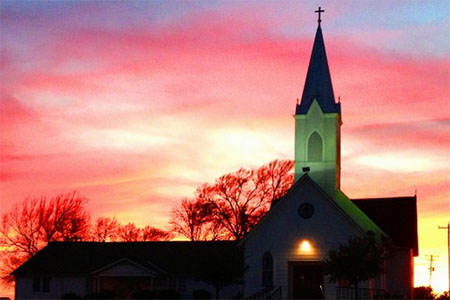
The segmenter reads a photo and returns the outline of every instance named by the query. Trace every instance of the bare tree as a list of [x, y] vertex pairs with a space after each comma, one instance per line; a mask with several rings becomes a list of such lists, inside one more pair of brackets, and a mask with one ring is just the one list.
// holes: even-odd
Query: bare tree
[[90, 233], [92, 241], [103, 242], [112, 242], [118, 240], [119, 230], [120, 225], [118, 221], [114, 218], [104, 217], [99, 217], [91, 227], [91, 233]]
[[180, 206], [173, 209], [171, 223], [175, 232], [179, 233], [190, 239], [191, 241], [208, 240], [215, 240], [219, 238], [223, 232], [219, 222], [215, 222], [214, 208], [210, 204], [205, 202], [200, 199], [183, 199]]
[[154, 227], [148, 226], [147, 226], [141, 230], [141, 240], [144, 241], [166, 241], [171, 239], [172, 235], [168, 232]]
[[87, 238], [89, 223], [89, 215], [86, 209], [87, 199], [75, 192], [71, 193], [63, 194], [50, 198], [28, 198], [13, 207], [11, 211], [5, 213], [1, 216], [0, 231], [0, 248], [5, 249], [2, 258], [2, 272], [6, 281], [12, 279], [5, 275], [13, 270], [21, 263], [36, 253], [50, 242], [54, 241], [77, 240], [81, 240]]
[[204, 184], [197, 189], [195, 195], [195, 200], [183, 200], [180, 207], [174, 209], [171, 223], [175, 231], [182, 234], [192, 240], [201, 239], [233, 239], [240, 240], [255, 226], [268, 211], [273, 200], [283, 196], [291, 186], [294, 178], [292, 173], [294, 162], [289, 160], [276, 160], [253, 170], [241, 169], [235, 172], [223, 175], [212, 184]]
[[39, 210], [38, 208], [39, 221], [47, 243], [52, 241], [65, 240], [63, 241], [79, 240], [83, 240], [87, 238], [89, 234], [89, 213], [84, 209], [87, 202], [86, 198], [79, 196], [77, 192], [61, 195], [52, 198], [48, 201], [44, 198], [39, 201]]
[[118, 234], [119, 240], [119, 241], [124, 242], [135, 242], [140, 240], [141, 234], [141, 229], [136, 227], [134, 223], [127, 223], [129, 224], [119, 226]]

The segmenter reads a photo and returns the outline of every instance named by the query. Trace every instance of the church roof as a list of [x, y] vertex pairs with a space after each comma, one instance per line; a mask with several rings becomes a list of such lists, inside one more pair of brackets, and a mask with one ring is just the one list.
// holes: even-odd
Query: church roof
[[389, 235], [395, 246], [410, 248], [414, 250], [414, 256], [418, 255], [417, 215], [416, 196], [410, 197], [375, 198], [367, 199], [352, 199], [352, 202], [357, 206], [385, 232]]
[[377, 236], [386, 235], [386, 233], [375, 223], [361, 210], [343, 193], [339, 189], [337, 192], [337, 197], [334, 199], [329, 196], [306, 172], [302, 177], [300, 177], [283, 197], [272, 202], [270, 210], [261, 220], [252, 231], [250, 231], [248, 235], [251, 235], [253, 230], [257, 227], [262, 223], [263, 223], [265, 218], [272, 213], [272, 210], [277, 209], [277, 206], [282, 205], [283, 200], [285, 200], [288, 196], [288, 195], [292, 190], [301, 188], [301, 185], [306, 184], [310, 184], [328, 199], [333, 202], [355, 223], [362, 231], [366, 232], [371, 231]]
[[356, 205], [341, 191], [337, 189], [336, 202], [340, 208], [346, 212], [358, 225], [360, 227], [366, 232], [371, 231], [377, 235], [382, 235], [386, 234], [378, 225], [375, 221], [370, 218]]
[[324, 113], [340, 113], [340, 103], [335, 103], [335, 101], [331, 79], [325, 48], [320, 22], [316, 34], [313, 47], [302, 96], [301, 103], [296, 106], [296, 114], [306, 114], [314, 100], [316, 98], [321, 108]]
[[[205, 264], [204, 258], [213, 259], [233, 259], [238, 247], [235, 241], [211, 241], [205, 242], [173, 241], [171, 242], [52, 242], [14, 271], [13, 275], [40, 273], [65, 274], [89, 274], [118, 261], [125, 259], [148, 269], [156, 273], [183, 274], [194, 274], [199, 267]], [[215, 263], [210, 261], [207, 263]]]

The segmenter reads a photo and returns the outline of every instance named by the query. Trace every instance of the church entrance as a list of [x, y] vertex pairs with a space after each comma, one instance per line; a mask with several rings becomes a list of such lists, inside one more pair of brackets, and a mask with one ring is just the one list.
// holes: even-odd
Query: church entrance
[[324, 299], [323, 287], [324, 273], [324, 266], [323, 262], [288, 262], [289, 282], [289, 298], [294, 299]]

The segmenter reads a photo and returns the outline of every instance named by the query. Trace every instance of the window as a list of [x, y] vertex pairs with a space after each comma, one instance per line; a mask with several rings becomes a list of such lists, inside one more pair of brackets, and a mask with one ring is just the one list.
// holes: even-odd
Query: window
[[50, 292], [50, 278], [48, 277], [44, 277], [42, 280], [42, 292], [46, 293]]
[[37, 276], [33, 278], [33, 292], [37, 292], [48, 293], [50, 292], [50, 278], [48, 277], [43, 277]]
[[41, 278], [39, 277], [34, 277], [33, 280], [33, 292], [40, 292], [41, 290]]
[[265, 252], [262, 259], [262, 287], [265, 288], [272, 288], [273, 286], [273, 260], [272, 256], [269, 252]]
[[321, 136], [316, 132], [315, 132], [309, 137], [308, 144], [308, 161], [315, 162], [322, 161], [323, 144]]

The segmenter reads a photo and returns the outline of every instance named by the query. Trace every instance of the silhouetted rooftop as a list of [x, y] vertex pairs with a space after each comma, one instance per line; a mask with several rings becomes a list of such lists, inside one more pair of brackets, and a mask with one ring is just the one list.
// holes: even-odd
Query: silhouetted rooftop
[[375, 198], [365, 199], [352, 199], [352, 202], [355, 204], [371, 219], [385, 232], [390, 236], [395, 246], [410, 248], [414, 250], [414, 256], [418, 256], [418, 245], [417, 222], [416, 196], [410, 197]]
[[192, 274], [202, 264], [205, 257], [219, 257], [226, 260], [228, 255], [232, 255], [237, 248], [237, 243], [233, 241], [186, 242], [182, 241], [175, 241], [171, 242], [52, 242], [14, 271], [13, 276], [27, 273], [80, 274], [89, 274], [101, 268], [125, 258], [157, 273], [166, 272], [172, 274]]

